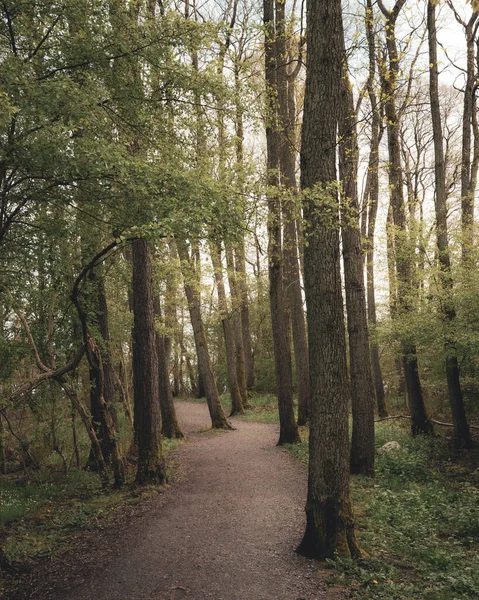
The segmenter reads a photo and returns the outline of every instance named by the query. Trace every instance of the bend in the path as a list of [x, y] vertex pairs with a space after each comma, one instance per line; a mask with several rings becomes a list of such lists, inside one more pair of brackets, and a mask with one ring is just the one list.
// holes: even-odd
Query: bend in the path
[[190, 435], [180, 454], [181, 476], [174, 486], [163, 495], [161, 507], [119, 533], [121, 540], [105, 562], [103, 572], [94, 571], [90, 579], [87, 575], [82, 585], [73, 590], [63, 590], [64, 598], [71, 600], [175, 600], [181, 598], [223, 600], [322, 600], [328, 597], [316, 575], [318, 565], [294, 553], [304, 528], [304, 501], [306, 493], [306, 471], [275, 445], [278, 433], [276, 426], [235, 420], [236, 432], [190, 434], [195, 430], [209, 425], [206, 405], [195, 403], [177, 403], [181, 425]]

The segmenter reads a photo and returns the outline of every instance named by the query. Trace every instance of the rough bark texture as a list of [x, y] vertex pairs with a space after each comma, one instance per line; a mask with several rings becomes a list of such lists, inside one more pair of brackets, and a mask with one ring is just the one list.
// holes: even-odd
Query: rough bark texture
[[327, 2], [312, 2], [308, 7], [308, 51], [301, 159], [301, 187], [305, 191], [303, 208], [307, 227], [307, 241], [304, 252], [304, 268], [310, 362], [311, 403], [310, 454], [306, 513], [307, 521], [305, 534], [298, 549], [300, 553], [322, 559], [335, 556], [354, 557], [360, 555], [356, 540], [349, 491], [348, 403], [350, 396], [346, 362], [346, 346], [340, 270], [339, 227], [339, 211], [336, 179], [336, 142], [339, 116], [337, 98], [340, 92], [343, 69], [343, 33], [341, 0], [332, 0]]
[[158, 367], [155, 339], [155, 330], [153, 298], [151, 252], [146, 239], [137, 239], [132, 244], [132, 258], [133, 276], [132, 289], [134, 318], [133, 339], [133, 369], [135, 420], [138, 442], [138, 459], [136, 481], [140, 484], [162, 484], [166, 476], [161, 437], [161, 420], [159, 396]]
[[[366, 299], [364, 285], [362, 252], [357, 191], [358, 161], [358, 154], [356, 128], [356, 117], [351, 86], [346, 68], [341, 81], [339, 131], [340, 140], [339, 149], [339, 167], [342, 186], [341, 219], [342, 242], [349, 345], [351, 391], [352, 399], [352, 439], [350, 457], [350, 465], [351, 473], [373, 476], [375, 451], [374, 440], [374, 411], [375, 397], [369, 352], [369, 339], [367, 322]], [[342, 56], [346, 56], [345, 48]]]
[[268, 258], [270, 289], [270, 306], [272, 325], [276, 380], [280, 421], [280, 435], [278, 444], [299, 442], [299, 433], [295, 419], [293, 403], [291, 348], [289, 329], [289, 317], [284, 289], [281, 235], [281, 210], [280, 199], [274, 190], [278, 189], [279, 143], [277, 125], [276, 103], [274, 97], [276, 90], [276, 57], [274, 37], [274, 0], [264, 0], [265, 52], [265, 73], [268, 90], [267, 95], [267, 117], [266, 128], [268, 184]]
[[296, 158], [294, 122], [295, 115], [294, 104], [294, 89], [292, 94], [290, 88], [294, 87], [294, 80], [287, 70], [285, 3], [278, 0], [275, 4], [276, 12], [276, 44], [277, 66], [276, 72], [279, 137], [279, 152], [280, 182], [284, 191], [288, 191], [292, 194], [283, 200], [283, 243], [284, 285], [291, 321], [298, 394], [298, 425], [304, 425], [309, 417], [310, 392], [309, 381], [309, 361], [299, 265], [295, 202], [297, 190], [296, 175]]
[[[161, 429], [162, 435], [170, 439], [178, 439], [183, 437], [177, 418], [170, 381], [169, 372], [168, 356], [166, 348], [165, 337], [156, 332], [155, 338], [158, 364], [159, 397], [161, 416]], [[154, 297], [154, 314], [161, 318], [161, 306], [159, 297]]]
[[[89, 366], [92, 425], [102, 446], [102, 458], [100, 458], [96, 445], [92, 443], [90, 458], [90, 464], [103, 468], [97, 461], [103, 458], [113, 466], [115, 486], [120, 488], [124, 483], [125, 479], [124, 464], [117, 434], [116, 414], [113, 408], [115, 389], [114, 377], [109, 348], [108, 315], [106, 297], [103, 278], [92, 267], [88, 273], [87, 277], [90, 284], [88, 299], [92, 308], [91, 314], [87, 313], [77, 287], [72, 294], [72, 299], [77, 309], [80, 320]], [[103, 454], [106, 448], [110, 462]]]
[[228, 382], [231, 398], [232, 407], [230, 416], [244, 413], [242, 397], [238, 383], [237, 361], [233, 330], [228, 308], [223, 276], [223, 272], [220, 249], [212, 243], [210, 245], [210, 251], [217, 289], [219, 310], [220, 314], [225, 344], [226, 360], [227, 364]]
[[[392, 10], [387, 10], [384, 6], [382, 0], [377, 1], [385, 17], [388, 34], [386, 38], [388, 57], [387, 73], [383, 72], [382, 83], [385, 113], [387, 125], [389, 160], [389, 180], [391, 199], [395, 259], [397, 276], [397, 311], [400, 318], [412, 313], [415, 293], [413, 278], [414, 248], [409, 238], [407, 230], [402, 176], [399, 122], [399, 118], [396, 106], [396, 87], [399, 69], [399, 56], [397, 48], [395, 30], [396, 20], [406, 0], [397, 0]], [[419, 375], [417, 354], [415, 341], [408, 336], [401, 336], [400, 340], [405, 376], [408, 402], [411, 415], [411, 427], [413, 435], [432, 432], [432, 425], [426, 414]]]
[[[369, 72], [367, 86], [372, 113], [370, 152], [368, 168], [367, 202], [367, 227], [366, 249], [367, 305], [370, 340], [370, 352], [378, 413], [381, 418], [388, 416], [385, 398], [385, 393], [379, 356], [379, 349], [375, 330], [371, 334], [371, 329], [375, 329], [377, 321], [376, 310], [374, 267], [375, 247], [375, 229], [379, 198], [379, 144], [382, 136], [380, 107], [375, 89], [374, 81], [376, 70], [376, 46], [373, 27], [374, 19], [372, 4], [372, 0], [367, 0], [365, 21], [369, 55]], [[366, 215], [365, 209], [363, 215]]]
[[231, 425], [227, 420], [222, 407], [210, 358], [207, 346], [206, 335], [201, 314], [199, 298], [194, 286], [190, 281], [194, 275], [191, 271], [192, 266], [191, 261], [186, 243], [178, 239], [176, 243], [184, 279], [184, 286], [190, 314], [198, 360], [198, 366], [204, 388], [213, 428], [224, 429], [232, 429]]
[[448, 388], [448, 392], [454, 427], [455, 445], [460, 448], [467, 448], [473, 446], [466, 417], [460, 382], [456, 340], [454, 334], [454, 323], [456, 316], [453, 294], [453, 284], [448, 239], [446, 180], [446, 175], [443, 142], [443, 132], [439, 100], [437, 46], [436, 19], [436, 8], [435, 3], [429, 0], [427, 8], [427, 21], [429, 45], [429, 62], [430, 98], [434, 145], [435, 161], [435, 195], [437, 251], [440, 273], [440, 281], [443, 295], [442, 302], [444, 323], [446, 330], [444, 343], [446, 354], [446, 372]]

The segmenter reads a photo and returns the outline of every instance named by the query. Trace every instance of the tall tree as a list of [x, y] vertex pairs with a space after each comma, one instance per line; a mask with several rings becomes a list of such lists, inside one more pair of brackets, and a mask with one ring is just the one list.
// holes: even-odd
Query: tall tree
[[446, 373], [449, 397], [454, 427], [455, 445], [460, 448], [466, 448], [471, 447], [472, 441], [466, 417], [459, 375], [459, 367], [457, 353], [457, 344], [454, 333], [456, 316], [456, 312], [453, 294], [453, 280], [448, 236], [446, 178], [446, 173], [443, 140], [443, 132], [439, 96], [439, 82], [437, 48], [436, 13], [436, 4], [435, 0], [429, 0], [427, 7], [427, 21], [429, 48], [429, 83], [430, 103], [433, 131], [435, 166], [435, 203], [436, 221], [437, 253], [439, 265], [439, 276], [442, 295], [441, 300], [445, 331], [444, 343], [446, 355]]
[[[345, 63], [339, 99], [339, 169], [341, 181], [341, 224], [348, 334], [349, 342], [350, 371], [352, 402], [352, 438], [350, 458], [350, 466], [352, 474], [374, 475], [374, 407], [375, 399], [369, 352], [369, 342], [365, 295], [357, 186], [358, 170], [358, 152], [356, 127], [357, 117], [354, 105], [352, 89]], [[342, 55], [346, 57], [345, 47]]]
[[135, 414], [135, 421], [138, 443], [138, 459], [136, 481], [140, 484], [160, 484], [165, 481], [166, 473], [161, 440], [161, 418], [159, 397], [158, 364], [156, 349], [153, 297], [152, 268], [151, 252], [147, 240], [140, 238], [132, 242], [132, 259], [133, 275], [132, 288], [134, 321], [133, 336], [133, 371]]
[[272, 326], [276, 381], [280, 422], [280, 435], [278, 444], [299, 442], [299, 433], [294, 415], [292, 377], [291, 350], [288, 307], [285, 292], [281, 230], [281, 202], [279, 192], [279, 154], [280, 144], [275, 96], [277, 92], [277, 52], [275, 34], [274, 0], [263, 0], [263, 14], [265, 38], [265, 70], [267, 106], [266, 111], [266, 126], [268, 202], [268, 259], [270, 286], [270, 307]]
[[[409, 238], [407, 229], [402, 174], [400, 136], [400, 125], [396, 99], [400, 57], [397, 49], [396, 30], [396, 22], [406, 0], [397, 0], [391, 10], [387, 9], [382, 0], [378, 0], [378, 5], [385, 18], [386, 26], [386, 41], [388, 60], [387, 69], [383, 66], [382, 81], [382, 89], [387, 127], [389, 160], [389, 185], [390, 189], [395, 261], [397, 277], [397, 314], [402, 319], [413, 312], [413, 302], [415, 295], [413, 276], [414, 249]], [[416, 342], [408, 332], [400, 336], [400, 342], [406, 382], [408, 403], [411, 416], [411, 428], [414, 435], [421, 433], [426, 434], [432, 432], [432, 423], [427, 417], [419, 374]]]
[[376, 399], [379, 416], [385, 418], [388, 414], [385, 399], [385, 394], [378, 347], [377, 335], [375, 329], [377, 322], [374, 267], [375, 253], [375, 233], [379, 199], [379, 149], [382, 132], [380, 103], [378, 99], [375, 87], [376, 62], [376, 44], [373, 24], [374, 18], [372, 0], [367, 0], [365, 19], [365, 27], [368, 44], [369, 70], [367, 82], [367, 89], [372, 113], [370, 149], [367, 178], [365, 189], [365, 202], [363, 208], [363, 215], [367, 220], [367, 228], [364, 232], [366, 239], [367, 308], [369, 326], [371, 363], [374, 379]]
[[349, 490], [348, 404], [350, 397], [346, 360], [346, 344], [340, 269], [339, 216], [338, 185], [336, 171], [336, 143], [340, 116], [337, 98], [341, 94], [344, 60], [344, 39], [341, 0], [327, 0], [321, 2], [313, 1], [308, 4], [306, 83], [301, 152], [301, 185], [304, 196], [303, 207], [307, 230], [307, 241], [304, 251], [304, 271], [307, 311], [310, 366], [311, 400], [308, 493], [306, 508], [306, 530], [298, 551], [303, 554], [323, 559], [335, 556], [356, 557], [360, 554], [356, 539]]

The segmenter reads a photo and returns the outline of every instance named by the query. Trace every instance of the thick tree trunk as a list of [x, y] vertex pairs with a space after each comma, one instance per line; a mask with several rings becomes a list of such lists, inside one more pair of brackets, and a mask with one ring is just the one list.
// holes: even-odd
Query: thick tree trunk
[[232, 406], [230, 416], [237, 414], [244, 414], [244, 410], [242, 397], [238, 383], [237, 357], [233, 330], [228, 308], [223, 277], [223, 272], [220, 249], [212, 243], [210, 245], [210, 251], [217, 289], [219, 310], [220, 314], [225, 344], [228, 381]]
[[[388, 33], [386, 37], [388, 56], [388, 71], [382, 74], [382, 86], [385, 99], [384, 104], [387, 125], [389, 160], [389, 180], [391, 199], [395, 258], [397, 277], [397, 307], [399, 319], [413, 313], [412, 301], [415, 295], [413, 278], [415, 253], [407, 232], [402, 175], [400, 141], [399, 118], [396, 107], [396, 86], [399, 69], [399, 58], [396, 41], [395, 27], [397, 18], [406, 0], [397, 0], [392, 10], [387, 10], [384, 6], [382, 0], [377, 1], [386, 19], [386, 26]], [[415, 342], [407, 336], [401, 336], [400, 341], [406, 382], [408, 403], [411, 415], [411, 427], [413, 435], [432, 433], [432, 424], [427, 417], [420, 382], [416, 346]]]
[[161, 420], [159, 396], [158, 367], [155, 339], [155, 324], [154, 319], [151, 252], [147, 240], [139, 239], [132, 242], [132, 255], [133, 277], [132, 287], [134, 319], [133, 338], [133, 372], [135, 415], [138, 443], [138, 460], [136, 478], [137, 484], [162, 484], [166, 478], [166, 473], [161, 440]]
[[350, 397], [346, 360], [346, 345], [340, 270], [339, 213], [336, 167], [336, 146], [339, 116], [337, 98], [340, 94], [343, 71], [343, 33], [341, 0], [331, 0], [327, 2], [312, 2], [308, 8], [308, 50], [301, 160], [301, 188], [309, 191], [304, 196], [304, 217], [308, 225], [306, 244], [304, 251], [304, 270], [307, 311], [310, 365], [311, 399], [308, 493], [306, 508], [306, 530], [298, 552], [321, 559], [330, 558], [336, 555], [344, 557], [358, 557], [359, 550], [356, 540], [349, 488], [348, 404]]
[[277, 126], [276, 103], [274, 99], [276, 92], [276, 62], [274, 20], [274, 0], [264, 0], [265, 52], [265, 72], [266, 76], [268, 111], [266, 129], [268, 180], [268, 256], [270, 291], [270, 306], [272, 325], [276, 380], [280, 421], [280, 435], [278, 444], [295, 443], [300, 440], [299, 433], [295, 419], [293, 403], [291, 348], [289, 329], [289, 318], [284, 287], [281, 236], [281, 205], [279, 197], [273, 190], [278, 189], [279, 145]]
[[440, 280], [443, 296], [442, 300], [444, 323], [446, 330], [444, 343], [446, 354], [446, 372], [449, 398], [454, 426], [455, 443], [458, 448], [468, 448], [472, 446], [472, 441], [467, 421], [460, 382], [456, 340], [454, 333], [454, 324], [456, 316], [453, 293], [453, 283], [448, 238], [446, 176], [443, 142], [443, 135], [439, 99], [437, 45], [436, 20], [436, 8], [435, 3], [429, 0], [427, 8], [427, 20], [429, 44], [429, 54], [430, 96], [435, 158], [435, 175], [437, 248], [440, 273]]
[[177, 240], [176, 244], [184, 279], [184, 286], [190, 314], [197, 354], [199, 372], [204, 386], [207, 403], [213, 428], [224, 429], [233, 429], [227, 420], [223, 410], [217, 388], [216, 381], [212, 367], [207, 346], [206, 335], [201, 314], [199, 298], [194, 286], [191, 282], [192, 273], [192, 264], [186, 244], [181, 240]]
[[[366, 299], [364, 285], [362, 252], [357, 192], [358, 156], [356, 129], [356, 117], [351, 87], [345, 64], [340, 97], [339, 136], [339, 165], [342, 188], [341, 224], [349, 345], [350, 371], [352, 402], [352, 439], [350, 457], [350, 473], [373, 476], [375, 451], [374, 440], [374, 409], [375, 399], [369, 352], [369, 339], [367, 322]], [[347, 56], [344, 48], [342, 56]]]
[[[158, 366], [159, 397], [161, 416], [161, 432], [163, 436], [172, 439], [181, 439], [183, 436], [177, 418], [170, 381], [169, 372], [169, 367], [165, 341], [165, 337], [156, 332], [155, 338]], [[155, 316], [161, 317], [161, 308], [160, 299], [158, 296], [154, 298], [154, 312]]]

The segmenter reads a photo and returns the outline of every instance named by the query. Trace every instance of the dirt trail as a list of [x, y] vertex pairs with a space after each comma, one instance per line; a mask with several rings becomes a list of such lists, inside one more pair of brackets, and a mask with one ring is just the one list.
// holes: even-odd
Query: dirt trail
[[306, 471], [275, 444], [278, 436], [277, 426], [235, 420], [236, 431], [217, 433], [192, 433], [209, 424], [206, 405], [191, 403], [177, 403], [180, 421], [189, 438], [179, 453], [180, 472], [176, 482], [160, 499], [159, 504], [118, 532], [116, 540], [112, 540], [101, 568], [83, 569], [82, 584], [74, 577], [76, 587], [57, 591], [51, 598], [66, 600], [204, 600], [323, 600], [330, 598], [316, 574], [318, 565], [293, 553], [303, 533], [306, 486]]

